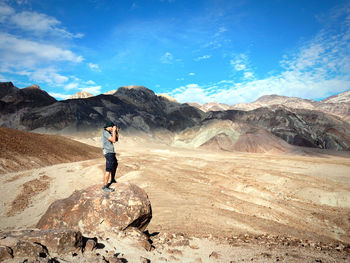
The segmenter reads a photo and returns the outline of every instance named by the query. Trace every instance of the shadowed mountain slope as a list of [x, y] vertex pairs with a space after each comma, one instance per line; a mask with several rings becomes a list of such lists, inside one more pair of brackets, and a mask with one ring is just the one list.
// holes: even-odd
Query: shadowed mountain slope
[[1, 111], [0, 125], [12, 128], [23, 129], [31, 131], [46, 132], [55, 132], [68, 133], [86, 131], [92, 131], [102, 127], [105, 122], [109, 120], [116, 122], [123, 129], [150, 132], [159, 129], [166, 129], [172, 131], [180, 130], [200, 123], [203, 113], [199, 110], [188, 105], [170, 101], [163, 97], [156, 96], [154, 92], [144, 87], [133, 86], [135, 87], [119, 88], [117, 92], [113, 95], [102, 95], [81, 99], [73, 99], [48, 103], [40, 107], [29, 106], [22, 110], [8, 112], [4, 107]]
[[11, 113], [20, 110], [24, 108], [33, 108], [40, 107], [52, 104], [57, 100], [50, 96], [47, 92], [40, 89], [38, 85], [34, 85], [21, 89], [15, 87], [12, 82], [2, 82], [0, 85], [0, 108], [1, 112], [7, 113]]

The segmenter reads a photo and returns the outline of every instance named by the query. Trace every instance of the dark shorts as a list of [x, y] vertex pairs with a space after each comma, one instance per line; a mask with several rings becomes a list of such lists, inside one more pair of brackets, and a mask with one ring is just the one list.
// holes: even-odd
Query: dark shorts
[[118, 165], [118, 161], [117, 161], [115, 153], [108, 153], [104, 155], [106, 159], [106, 170], [107, 172], [111, 172], [115, 171]]

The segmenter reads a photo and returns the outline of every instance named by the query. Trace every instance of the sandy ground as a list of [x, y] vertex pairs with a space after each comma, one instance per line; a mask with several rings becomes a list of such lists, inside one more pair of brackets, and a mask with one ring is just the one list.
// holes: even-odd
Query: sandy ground
[[[128, 181], [136, 184], [147, 191], [152, 204], [153, 218], [148, 227], [149, 232], [187, 237], [190, 244], [170, 247], [161, 242], [159, 248], [152, 252], [144, 252], [145, 256], [157, 262], [231, 262], [253, 261], [258, 262], [345, 262], [350, 259], [349, 254], [335, 250], [315, 249], [316, 243], [350, 245], [350, 155], [338, 156], [319, 154], [315, 157], [305, 156], [222, 152], [177, 148], [123, 137], [116, 146], [119, 163], [117, 178], [119, 182]], [[67, 197], [75, 190], [102, 182], [104, 158], [87, 161], [57, 165], [21, 172], [0, 175], [0, 194], [1, 230], [8, 230], [34, 227], [51, 203], [55, 200]], [[285, 237], [302, 241], [299, 245], [283, 247], [279, 242], [270, 242], [272, 237], [278, 238]], [[100, 146], [99, 139], [80, 139], [91, 145]], [[308, 248], [301, 245], [304, 241], [310, 244]], [[248, 234], [247, 238], [237, 238]]]

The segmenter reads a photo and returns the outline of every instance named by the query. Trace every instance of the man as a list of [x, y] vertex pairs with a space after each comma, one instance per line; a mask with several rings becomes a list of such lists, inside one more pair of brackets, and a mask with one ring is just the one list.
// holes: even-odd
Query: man
[[[113, 192], [114, 190], [115, 189], [109, 187], [113, 182], [117, 182], [115, 180], [115, 175], [118, 164], [118, 161], [117, 161], [113, 143], [117, 142], [118, 140], [118, 134], [119, 128], [112, 122], [107, 122], [102, 133], [102, 143], [103, 153], [106, 159], [106, 170], [104, 176], [104, 184], [102, 188], [103, 192]], [[111, 181], [109, 184], [108, 182], [111, 177]]]

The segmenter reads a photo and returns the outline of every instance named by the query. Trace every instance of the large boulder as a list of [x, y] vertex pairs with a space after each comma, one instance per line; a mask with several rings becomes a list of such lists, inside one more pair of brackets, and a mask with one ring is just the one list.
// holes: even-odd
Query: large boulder
[[101, 185], [95, 185], [83, 190], [75, 191], [72, 195], [65, 199], [58, 200], [51, 204], [46, 212], [37, 224], [37, 227], [41, 229], [57, 229], [66, 228], [80, 230], [84, 236], [96, 236], [104, 237], [112, 232], [116, 233], [120, 231], [125, 230], [130, 227], [135, 227], [141, 230], [146, 228], [152, 217], [152, 213], [151, 204], [145, 191], [133, 184], [127, 183], [117, 183], [115, 186], [115, 191], [110, 193], [104, 193], [101, 189]]

